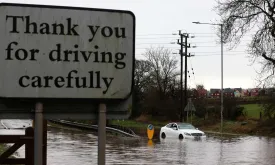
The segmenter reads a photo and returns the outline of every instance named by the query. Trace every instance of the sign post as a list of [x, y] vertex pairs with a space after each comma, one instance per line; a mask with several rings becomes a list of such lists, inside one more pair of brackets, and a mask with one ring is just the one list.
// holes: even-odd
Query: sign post
[[[135, 16], [131, 11], [72, 7], [39, 5], [19, 4], [0, 3], [0, 96], [0, 118], [23, 119], [34, 119], [35, 131], [35, 164], [42, 164], [43, 124], [43, 119], [86, 119], [99, 118], [99, 160], [98, 164], [105, 164], [106, 122], [106, 118], [111, 119], [123, 119], [128, 117], [131, 111], [132, 103], [131, 97], [132, 93], [134, 76], [135, 48]], [[35, 111], [31, 111], [34, 107], [36, 102]], [[105, 110], [107, 105], [108, 111]]]
[[[47, 165], [47, 120], [44, 119], [43, 121], [43, 165]], [[44, 116], [42, 117], [44, 118]]]
[[189, 114], [189, 110], [191, 113], [191, 125], [192, 123], [192, 115], [193, 111], [196, 111], [194, 104], [193, 105], [192, 101], [190, 97], [188, 100], [188, 102], [184, 110], [185, 111], [187, 111], [187, 121], [188, 123]]
[[105, 165], [105, 156], [106, 140], [106, 105], [104, 104], [99, 104], [99, 114], [98, 131], [98, 164], [101, 165]]
[[42, 165], [43, 159], [43, 112], [43, 104], [39, 102], [37, 102], [35, 106], [35, 116], [34, 139], [34, 164], [37, 165]]

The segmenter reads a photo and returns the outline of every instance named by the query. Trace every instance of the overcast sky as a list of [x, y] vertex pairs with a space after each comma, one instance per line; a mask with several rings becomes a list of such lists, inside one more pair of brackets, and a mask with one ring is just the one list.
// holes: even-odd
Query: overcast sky
[[[140, 0], [68, 0], [10, 0], [0, 1], [0, 2], [21, 3], [55, 5], [100, 8], [130, 10], [136, 15], [136, 58], [138, 59], [145, 58], [141, 55], [145, 52], [146, 48], [162, 46], [166, 48], [171, 48], [173, 53], [179, 53], [179, 45], [174, 44], [170, 44], [170, 42], [176, 42], [179, 36], [171, 34], [178, 33], [178, 29], [191, 34], [190, 35], [196, 37], [189, 39], [191, 46], [196, 46], [196, 48], [191, 48], [187, 50], [195, 56], [188, 60], [189, 65], [190, 77], [188, 80], [188, 86], [193, 87], [197, 84], [203, 84], [207, 89], [214, 88], [220, 88], [221, 84], [221, 62], [219, 38], [216, 34], [217, 31], [215, 26], [205, 25], [200, 25], [192, 24], [193, 21], [207, 22], [212, 23], [218, 23], [219, 17], [213, 9], [216, 4], [216, 0]], [[259, 69], [259, 65], [255, 64], [251, 65], [251, 63], [246, 52], [246, 45], [250, 39], [251, 31], [244, 39], [236, 49], [229, 51], [225, 45], [224, 51], [224, 88], [230, 87], [233, 88], [237, 87], [248, 88], [254, 87], [257, 83], [255, 80], [257, 75], [255, 71]], [[180, 55], [171, 55], [179, 60], [180, 60]], [[178, 63], [178, 68], [180, 68], [180, 63]], [[192, 69], [193, 68], [194, 74], [192, 74]]]

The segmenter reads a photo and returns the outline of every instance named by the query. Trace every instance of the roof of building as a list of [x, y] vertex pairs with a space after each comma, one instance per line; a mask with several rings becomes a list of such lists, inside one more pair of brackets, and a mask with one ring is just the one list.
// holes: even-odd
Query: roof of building
[[225, 87], [224, 92], [228, 93], [232, 92], [233, 94], [234, 90], [230, 88], [226, 88]]
[[217, 91], [220, 92], [220, 89], [210, 89], [210, 92], [211, 94], [217, 92]]
[[242, 88], [234, 88], [234, 90], [239, 90], [237, 91], [242, 92]]

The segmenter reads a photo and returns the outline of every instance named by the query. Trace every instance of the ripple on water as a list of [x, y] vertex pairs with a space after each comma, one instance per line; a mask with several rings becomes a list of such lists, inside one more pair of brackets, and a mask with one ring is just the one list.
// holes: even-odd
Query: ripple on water
[[[155, 140], [150, 144], [146, 139], [129, 141], [114, 137], [107, 137], [106, 152], [106, 164], [146, 164], [144, 165], [155, 164], [159, 165], [166, 164], [182, 164], [195, 165], [199, 164], [210, 165], [229, 165], [233, 164], [248, 165], [254, 164], [269, 165], [275, 165], [275, 140], [271, 138], [251, 136], [243, 137], [226, 137], [210, 136], [205, 140], [200, 141], [186, 140], [173, 140], [169, 139], [161, 140]], [[48, 132], [48, 164], [55, 165], [65, 164], [68, 165], [84, 165], [97, 164], [97, 135], [85, 132], [50, 129]]]

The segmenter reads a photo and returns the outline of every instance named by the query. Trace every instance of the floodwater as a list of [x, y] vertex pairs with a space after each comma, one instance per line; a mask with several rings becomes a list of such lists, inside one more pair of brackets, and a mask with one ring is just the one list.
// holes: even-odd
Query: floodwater
[[[148, 164], [164, 165], [168, 164], [172, 165], [177, 164], [196, 165], [200, 164], [209, 165], [260, 165], [275, 165], [275, 139], [264, 137], [249, 136], [241, 137], [222, 137], [208, 136], [206, 140], [199, 141], [170, 139], [161, 140], [155, 140], [152, 142], [148, 142], [148, 140], [144, 139], [137, 141], [124, 140], [116, 137], [107, 137], [106, 152], [106, 164], [123, 164], [127, 165], [132, 164], [139, 164], [150, 165]], [[50, 128], [48, 131], [48, 165], [58, 165], [62, 164], [67, 165], [86, 165], [97, 164], [97, 136], [87, 132], [63, 130], [55, 128]], [[0, 134], [5, 130], [0, 130]]]

